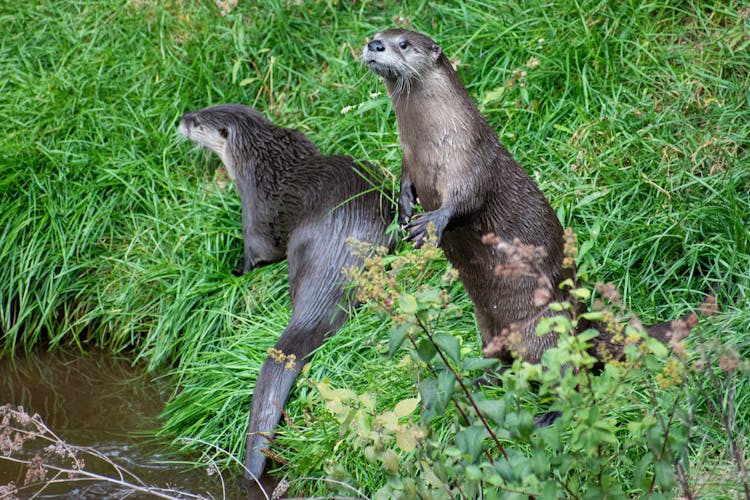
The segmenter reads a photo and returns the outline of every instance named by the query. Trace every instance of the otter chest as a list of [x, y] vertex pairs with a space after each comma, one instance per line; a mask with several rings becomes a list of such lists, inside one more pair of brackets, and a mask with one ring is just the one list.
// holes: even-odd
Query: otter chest
[[411, 181], [422, 206], [427, 210], [433, 210], [439, 208], [450, 191], [450, 185], [456, 180], [456, 172], [460, 170], [459, 161], [455, 154], [455, 144], [450, 134], [441, 134], [432, 138], [433, 140], [425, 139], [414, 145], [411, 141], [402, 141], [403, 157], [403, 172]]

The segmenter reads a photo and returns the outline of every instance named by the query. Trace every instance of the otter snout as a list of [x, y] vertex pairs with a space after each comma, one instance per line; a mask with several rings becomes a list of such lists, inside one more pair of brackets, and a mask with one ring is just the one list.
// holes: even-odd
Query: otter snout
[[367, 44], [367, 49], [374, 52], [381, 52], [385, 51], [385, 46], [382, 41], [378, 40], [373, 40]]
[[197, 118], [193, 112], [187, 112], [181, 117], [180, 121], [179, 126], [181, 130], [185, 129], [194, 128], [198, 126], [198, 122]]
[[380, 39], [374, 39], [365, 45], [362, 55], [364, 63], [375, 73], [388, 79], [394, 79], [398, 78], [398, 71], [394, 71], [393, 66], [399, 63], [393, 59], [394, 55], [391, 51], [386, 51], [386, 43]]

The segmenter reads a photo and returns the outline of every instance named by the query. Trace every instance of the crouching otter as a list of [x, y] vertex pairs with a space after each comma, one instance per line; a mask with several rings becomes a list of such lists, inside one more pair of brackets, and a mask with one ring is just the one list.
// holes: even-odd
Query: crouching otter
[[179, 132], [193, 142], [218, 154], [236, 184], [242, 204], [242, 218], [244, 249], [244, 272], [266, 263], [287, 259], [292, 312], [291, 320], [262, 366], [255, 385], [248, 428], [245, 463], [247, 479], [259, 478], [265, 466], [267, 443], [273, 436], [292, 385], [303, 365], [303, 360], [346, 321], [347, 311], [356, 306], [355, 294], [347, 290], [348, 284], [341, 269], [362, 265], [363, 260], [346, 241], [351, 239], [392, 248], [386, 229], [393, 217], [390, 205], [377, 188], [377, 182], [365, 168], [360, 168], [350, 157], [321, 155], [305, 135], [295, 130], [275, 126], [254, 109], [239, 104], [225, 104], [185, 113], [179, 125]]

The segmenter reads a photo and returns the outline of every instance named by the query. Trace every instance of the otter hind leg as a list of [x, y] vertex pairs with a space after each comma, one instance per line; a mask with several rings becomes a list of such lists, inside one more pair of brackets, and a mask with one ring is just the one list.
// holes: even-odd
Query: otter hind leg
[[290, 366], [276, 360], [269, 356], [265, 361], [259, 373], [253, 395], [252, 409], [250, 414], [246, 444], [245, 469], [245, 476], [248, 481], [258, 481], [264, 470], [267, 457], [265, 453], [275, 433], [275, 429], [282, 416], [282, 410], [285, 404], [293, 384], [301, 370], [302, 361], [300, 360]]
[[253, 394], [252, 408], [249, 419], [245, 461], [245, 479], [253, 480], [262, 474], [266, 461], [266, 451], [273, 436], [292, 387], [308, 356], [322, 344], [326, 337], [336, 332], [347, 319], [345, 294], [341, 284], [341, 262], [334, 255], [348, 255], [336, 245], [345, 245], [344, 240], [331, 239], [323, 226], [306, 226], [293, 234], [289, 243], [289, 282], [292, 307], [292, 316], [288, 325], [275, 345], [274, 351], [265, 361], [260, 370]]

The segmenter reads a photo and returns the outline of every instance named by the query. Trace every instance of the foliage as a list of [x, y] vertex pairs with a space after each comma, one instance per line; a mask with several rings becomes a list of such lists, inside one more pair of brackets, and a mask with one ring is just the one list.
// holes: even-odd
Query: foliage
[[[405, 345], [410, 359], [400, 365], [411, 367], [421, 397], [401, 400], [391, 409], [376, 411], [376, 395], [331, 388], [329, 381], [316, 384], [320, 398], [338, 423], [342, 437], [353, 442], [368, 462], [379, 462], [388, 479], [374, 497], [443, 498], [616, 498], [644, 494], [656, 498], [672, 498], [677, 488], [684, 498], [694, 498], [702, 480], [689, 464], [693, 463], [690, 436], [702, 432], [695, 414], [699, 396], [687, 392], [704, 373], [709, 373], [713, 388], [700, 394], [723, 423], [725, 445], [735, 470], [725, 485], [750, 498], [750, 484], [745, 463], [746, 436], [737, 430], [733, 402], [722, 402], [720, 379], [732, 385], [750, 373], [750, 361], [714, 343], [706, 343], [699, 359], [689, 358], [683, 344], [694, 318], [672, 321], [670, 348], [649, 336], [635, 316], [625, 326], [618, 292], [612, 285], [596, 286], [601, 298], [595, 301], [596, 310], [573, 317], [562, 313], [540, 324], [536, 333], [559, 332], [558, 346], [547, 350], [540, 365], [518, 360], [498, 373], [495, 359], [477, 358], [462, 352], [460, 338], [440, 330], [442, 321], [453, 308], [446, 290], [450, 278], [432, 286], [422, 281], [436, 252], [434, 246], [421, 253], [400, 256], [388, 262], [382, 255], [370, 259], [365, 270], [349, 270], [360, 287], [360, 296], [392, 318], [389, 353], [395, 357]], [[623, 358], [602, 364], [591, 355], [597, 330], [589, 329], [575, 335], [578, 319], [605, 320], [614, 329], [620, 326]], [[434, 420], [455, 408], [450, 437], [436, 437]], [[560, 416], [549, 426], [535, 425], [534, 411], [545, 404]], [[533, 263], [523, 267], [511, 259], [495, 271], [502, 274], [510, 269], [527, 274]], [[707, 318], [716, 315], [715, 299], [709, 296], [700, 309]], [[576, 310], [572, 304], [548, 303], [552, 311]], [[590, 289], [571, 289], [572, 297], [589, 297]], [[410, 416], [419, 400], [421, 409], [419, 425]], [[488, 380], [502, 388], [483, 389]], [[527, 260], [537, 255], [526, 251]], [[569, 245], [569, 256], [576, 254]]]

